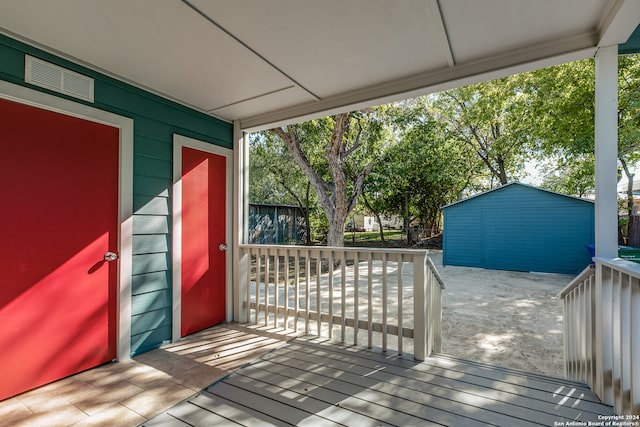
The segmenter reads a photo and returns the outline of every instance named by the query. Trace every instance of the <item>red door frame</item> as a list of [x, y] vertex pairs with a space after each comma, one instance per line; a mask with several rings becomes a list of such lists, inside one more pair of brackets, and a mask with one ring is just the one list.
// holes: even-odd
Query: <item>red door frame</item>
[[181, 339], [182, 305], [182, 224], [181, 220], [182, 200], [182, 151], [183, 147], [189, 148], [221, 156], [226, 158], [226, 220], [225, 229], [227, 250], [226, 251], [226, 321], [231, 321], [233, 312], [232, 266], [232, 231], [233, 199], [232, 195], [233, 181], [233, 151], [229, 149], [180, 135], [174, 134], [173, 143], [173, 210], [172, 218], [173, 222], [172, 244], [173, 254], [172, 258], [173, 298], [173, 313], [172, 340], [177, 341]]
[[132, 227], [133, 205], [133, 120], [108, 112], [21, 86], [0, 80], [0, 98], [67, 115], [117, 128], [120, 136], [119, 147], [119, 185], [118, 206], [119, 212], [118, 249], [119, 257], [118, 262], [116, 316], [116, 356], [118, 361], [130, 359], [131, 323], [131, 288], [132, 266]]

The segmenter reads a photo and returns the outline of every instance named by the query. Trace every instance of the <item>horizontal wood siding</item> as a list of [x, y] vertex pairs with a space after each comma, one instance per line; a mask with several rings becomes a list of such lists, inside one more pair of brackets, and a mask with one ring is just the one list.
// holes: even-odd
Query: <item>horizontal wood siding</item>
[[[173, 133], [177, 133], [232, 149], [232, 125], [81, 66], [0, 34], [0, 79], [24, 86], [134, 119], [134, 158], [133, 279], [132, 302], [132, 354], [137, 354], [159, 346], [171, 338], [171, 280], [170, 265], [172, 158]], [[95, 103], [88, 103], [24, 83], [24, 54], [31, 55], [95, 79]]]
[[590, 261], [586, 246], [594, 242], [594, 207], [593, 203], [517, 184], [513, 184], [444, 208], [444, 239], [443, 244], [445, 265], [455, 265], [519, 271], [532, 271], [574, 274], [582, 270]]

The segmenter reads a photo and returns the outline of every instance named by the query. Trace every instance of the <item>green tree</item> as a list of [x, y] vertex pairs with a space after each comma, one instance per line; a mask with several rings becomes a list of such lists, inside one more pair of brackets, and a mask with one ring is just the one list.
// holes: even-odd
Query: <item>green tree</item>
[[628, 179], [626, 208], [629, 216], [633, 214], [633, 183], [635, 176], [632, 169], [640, 162], [640, 55], [626, 55], [619, 57], [619, 104], [618, 115], [619, 129], [618, 158], [623, 172]]
[[526, 93], [522, 91], [519, 76], [505, 78], [458, 88], [433, 95], [428, 98], [428, 108], [434, 112], [437, 120], [445, 123], [449, 138], [465, 145], [475, 153], [493, 178], [503, 185], [519, 175], [528, 156], [531, 143], [527, 127], [527, 121], [522, 118], [531, 113], [530, 102]]
[[373, 168], [383, 146], [384, 124], [382, 108], [370, 110], [339, 114], [335, 116], [294, 125], [269, 130], [268, 134], [278, 137], [285, 145], [295, 162], [305, 174], [314, 189], [328, 222], [327, 245], [340, 247], [344, 246], [344, 228], [348, 215], [356, 206], [365, 179]]
[[[447, 138], [444, 126], [435, 120], [421, 107], [417, 107], [413, 102], [407, 116], [402, 117], [404, 130], [398, 135], [399, 141], [388, 149], [384, 162], [378, 163], [367, 180], [364, 191], [368, 196], [369, 204], [375, 211], [389, 215], [399, 215], [403, 217], [406, 231], [413, 220], [418, 220], [426, 229], [440, 229], [440, 207], [456, 200], [475, 174], [477, 162], [465, 147], [454, 140]], [[411, 243], [409, 234], [406, 242]]]
[[[539, 70], [528, 74], [528, 90], [537, 96], [531, 98], [536, 104], [534, 108], [544, 113], [536, 116], [530, 130], [540, 144], [541, 156], [557, 158], [557, 169], [562, 173], [556, 173], [556, 179], [546, 180], [547, 184], [554, 182], [562, 187], [575, 189], [573, 194], [583, 194], [594, 186], [593, 174], [595, 95], [595, 66], [593, 58]], [[634, 179], [633, 171], [640, 161], [640, 56], [636, 55], [619, 56], [618, 65], [619, 100], [618, 119], [619, 132], [618, 145], [618, 158], [622, 171], [630, 182], [627, 191], [627, 210], [631, 215], [633, 204], [632, 184]]]

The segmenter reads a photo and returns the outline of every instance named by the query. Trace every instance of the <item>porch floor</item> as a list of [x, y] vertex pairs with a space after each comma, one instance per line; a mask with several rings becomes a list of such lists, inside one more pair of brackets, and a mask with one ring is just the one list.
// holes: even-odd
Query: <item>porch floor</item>
[[179, 342], [166, 345], [123, 362], [104, 365], [58, 381], [0, 402], [0, 426], [25, 427], [107, 426], [112, 427], [135, 427], [199, 392], [204, 388], [242, 366], [291, 339], [292, 335], [282, 330], [230, 323], [213, 327], [189, 336]]
[[586, 385], [575, 382], [438, 355], [423, 362], [416, 362], [412, 358], [331, 343], [311, 337], [301, 337], [280, 346], [218, 381], [197, 394], [143, 424], [149, 427], [167, 426], [256, 425], [354, 425], [363, 426], [396, 425], [501, 426], [558, 425], [569, 420], [598, 421], [598, 415], [612, 415], [612, 408], [602, 404]]

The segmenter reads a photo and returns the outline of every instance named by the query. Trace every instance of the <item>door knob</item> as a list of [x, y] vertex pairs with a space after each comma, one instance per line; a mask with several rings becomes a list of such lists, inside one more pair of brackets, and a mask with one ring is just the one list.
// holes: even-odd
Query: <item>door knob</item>
[[111, 262], [116, 260], [120, 257], [119, 256], [117, 253], [109, 251], [104, 254], [104, 261], [109, 262]]
[[226, 244], [222, 243], [219, 246], [219, 250], [221, 251], [225, 251], [229, 248], [228, 247]]

